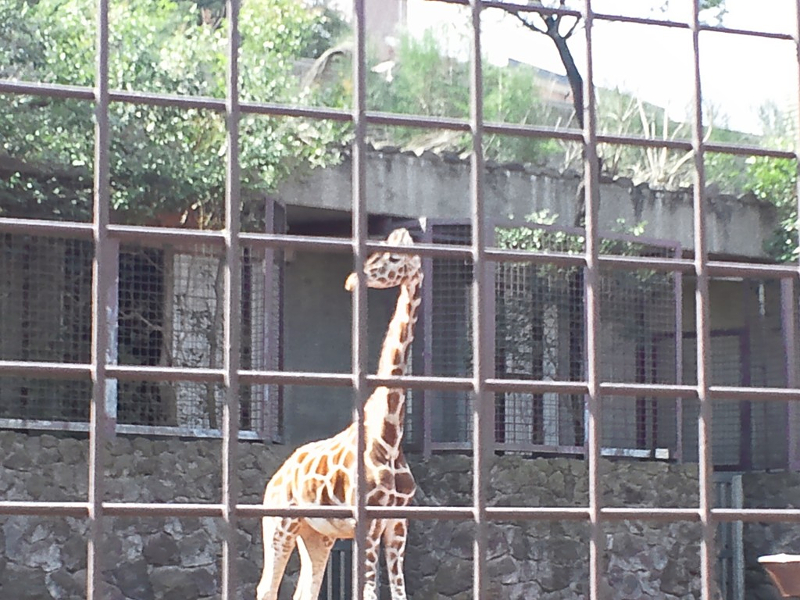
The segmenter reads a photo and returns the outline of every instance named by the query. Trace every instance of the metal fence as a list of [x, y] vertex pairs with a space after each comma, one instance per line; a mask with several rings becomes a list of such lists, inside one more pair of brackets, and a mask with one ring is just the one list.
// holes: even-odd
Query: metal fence
[[[175, 367], [217, 369], [223, 363], [224, 256], [218, 248], [204, 244], [126, 244], [109, 244], [108, 256], [114, 279], [104, 307], [110, 334], [108, 362], [127, 367]], [[0, 360], [86, 363], [91, 351], [92, 243], [86, 240], [7, 233], [0, 251], [0, 301], [5, 317], [0, 323]], [[109, 422], [117, 431], [172, 435], [217, 436], [222, 418], [224, 390], [218, 383], [198, 381], [130, 381], [111, 382], [107, 391], [106, 411]], [[244, 368], [258, 370], [278, 369], [281, 363], [282, 261], [274, 250], [243, 248], [241, 258], [240, 359]], [[0, 379], [0, 427], [73, 431], [87, 430], [90, 411], [91, 386], [85, 381], [15, 377]], [[280, 440], [281, 389], [278, 385], [258, 384], [241, 387], [240, 424], [244, 436]]]
[[[32, 355], [0, 361], [0, 376], [37, 380], [63, 377], [92, 389], [89, 407], [89, 491], [85, 502], [0, 502], [0, 513], [88, 519], [87, 598], [94, 600], [102, 597], [103, 533], [109, 518], [121, 516], [154, 516], [215, 517], [224, 520], [221, 598], [236, 598], [236, 520], [283, 514], [352, 517], [357, 521], [353, 565], [355, 596], [363, 590], [367, 517], [397, 517], [470, 520], [474, 530], [474, 597], [487, 598], [488, 528], [494, 520], [567, 520], [587, 522], [589, 531], [589, 597], [603, 598], [605, 525], [618, 520], [697, 521], [702, 532], [700, 559], [703, 600], [715, 598], [716, 530], [719, 523], [734, 521], [800, 521], [800, 509], [714, 509], [712, 425], [715, 402], [783, 402], [800, 400], [794, 369], [796, 337], [794, 325], [785, 331], [789, 365], [784, 388], [719, 384], [712, 379], [709, 281], [713, 277], [746, 277], [796, 280], [797, 265], [767, 266], [709, 261], [707, 246], [704, 157], [708, 151], [796, 159], [794, 152], [712, 144], [704, 140], [699, 62], [699, 35], [716, 28], [700, 24], [697, 0], [689, 23], [596, 14], [587, 0], [579, 11], [563, 8], [545, 9], [538, 4], [512, 5], [515, 10], [581, 17], [586, 51], [584, 127], [579, 130], [483, 123], [481, 9], [502, 3], [471, 1], [471, 117], [466, 121], [378, 114], [365, 110], [365, 29], [363, 0], [355, 0], [353, 108], [349, 111], [240, 102], [238, 86], [238, 0], [230, 0], [227, 7], [228, 53], [225, 100], [109, 90], [108, 0], [97, 0], [97, 68], [94, 88], [0, 80], [1, 93], [78, 99], [95, 104], [94, 210], [92, 223], [1, 219], [2, 234], [87, 240], [92, 244], [91, 334], [88, 355], [66, 359]], [[280, 509], [239, 503], [233, 469], [241, 425], [243, 387], [250, 385], [336, 385], [353, 387], [358, 421], [369, 388], [382, 382], [366, 373], [365, 285], [353, 297], [353, 361], [351, 374], [299, 373], [249, 367], [242, 359], [243, 248], [256, 252], [280, 248], [352, 252], [357, 266], [376, 245], [367, 242], [364, 141], [367, 123], [443, 128], [471, 133], [471, 238], [468, 244], [421, 245], [414, 251], [428, 258], [466, 261], [470, 283], [471, 373], [408, 377], [396, 382], [414, 388], [471, 393], [469, 416], [472, 422], [473, 490], [472, 507], [367, 508], [360, 485], [353, 508]], [[224, 114], [227, 126], [225, 224], [223, 231], [190, 231], [114, 225], [109, 222], [109, 106], [114, 101], [212, 110]], [[220, 386], [223, 473], [220, 504], [129, 504], [104, 501], [104, 459], [109, 413], [107, 401], [114, 382], [158, 382], [176, 380]], [[247, 112], [347, 121], [353, 126], [353, 232], [351, 241], [240, 232], [239, 123]], [[117, 244], [193, 244], [206, 246], [223, 256], [222, 342], [217, 366], [117, 365], [109, 353], [112, 332], [104, 310], [116, 288]], [[582, 254], [534, 253], [491, 247], [491, 230], [483, 200], [484, 171], [483, 137], [486, 132], [566, 140], [583, 144], [586, 215], [585, 246]], [[695, 92], [692, 141], [657, 140], [623, 136], [598, 135], [593, 91], [593, 27], [597, 20], [613, 20], [686, 30], [691, 33]], [[559, 394], [586, 397], [585, 430], [589, 485], [589, 504], [576, 508], [542, 507], [487, 507], [488, 459], [493, 446], [494, 394]], [[694, 258], [603, 255], [598, 220], [599, 194], [597, 148], [599, 142], [673, 148], [694, 153]], [[633, 404], [642, 397], [696, 400], [700, 503], [682, 508], [604, 508], [599, 470], [605, 398], [625, 398]], [[553, 380], [497, 377], [492, 349], [494, 281], [489, 275], [496, 265], [524, 262], [584, 269], [585, 363], [581, 377]], [[609, 269], [692, 273], [696, 280], [696, 383], [658, 383], [606, 380], [602, 345], [603, 273]], [[735, 30], [727, 34], [767, 37], [797, 42], [793, 36]], [[787, 318], [794, 324], [796, 301], [790, 288]], [[363, 455], [358, 453], [357, 472], [364, 473]], [[797, 465], [798, 446], [788, 450]], [[363, 431], [359, 427], [359, 447], [364, 447]]]

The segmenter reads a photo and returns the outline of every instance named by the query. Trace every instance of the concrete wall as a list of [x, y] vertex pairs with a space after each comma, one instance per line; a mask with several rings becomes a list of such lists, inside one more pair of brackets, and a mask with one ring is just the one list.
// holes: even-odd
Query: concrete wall
[[[449, 155], [441, 156], [431, 153], [418, 157], [414, 154], [385, 150], [369, 152], [367, 164], [367, 200], [369, 213], [416, 218], [470, 218], [469, 163]], [[520, 218], [537, 211], [546, 210], [559, 216], [558, 224], [573, 225], [579, 176], [526, 168], [518, 164], [489, 166], [486, 171], [485, 196], [487, 216]], [[605, 230], [616, 230], [618, 219], [624, 219], [628, 225], [646, 222], [645, 236], [679, 241], [686, 249], [693, 246], [692, 203], [691, 190], [668, 192], [653, 190], [644, 185], [635, 186], [626, 178], [601, 183], [600, 227]], [[736, 198], [708, 190], [708, 245], [710, 253], [753, 258], [766, 258], [763, 247], [777, 223], [774, 207], [751, 196]], [[351, 164], [346, 161], [338, 167], [314, 170], [295, 177], [282, 188], [279, 199], [288, 205], [349, 211], [352, 202]]]
[[[119, 518], [106, 521], [107, 543], [104, 548], [106, 589], [103, 596], [111, 600], [201, 599], [218, 597], [222, 525], [217, 519]], [[489, 565], [491, 597], [504, 599], [577, 600], [585, 597], [588, 568], [588, 529], [584, 523], [511, 522], [494, 525], [490, 531]], [[220, 442], [119, 436], [108, 448], [106, 497], [113, 502], [220, 502]], [[82, 519], [6, 517], [0, 519], [0, 598], [41, 600], [77, 598], [84, 594], [87, 525]], [[664, 525], [634, 522], [608, 526], [607, 541], [609, 598], [624, 600], [659, 598], [667, 600], [699, 598], [698, 525], [686, 523]], [[82, 439], [20, 433], [0, 431], [0, 498], [15, 500], [84, 501], [87, 493], [87, 441]], [[470, 599], [472, 537], [470, 524], [453, 521], [414, 521], [411, 526], [406, 568], [409, 596], [415, 600]], [[490, 463], [490, 504], [500, 506], [586, 506], [588, 485], [586, 463], [577, 460], [498, 457]], [[605, 503], [614, 506], [692, 506], [697, 504], [697, 468], [653, 463], [602, 462]], [[419, 483], [418, 504], [438, 506], [471, 504], [471, 458], [448, 454], [424, 462], [412, 457], [412, 468]], [[285, 448], [256, 443], [241, 445], [236, 472], [241, 482], [241, 502], [258, 504], [265, 483], [287, 453]], [[262, 563], [260, 525], [257, 519], [241, 519], [238, 558], [241, 598], [253, 598]], [[293, 561], [280, 600], [290, 598], [297, 564]]]
[[[352, 259], [349, 255], [305, 253], [298, 253], [286, 264], [285, 277], [284, 369], [291, 371], [332, 372], [350, 373], [351, 369], [351, 296], [344, 288], [344, 281], [352, 269]], [[299, 386], [288, 386], [284, 393], [285, 438], [291, 446], [328, 436], [346, 427], [352, 420], [353, 394], [349, 388], [334, 388]], [[383, 338], [396, 298], [396, 290], [368, 290], [368, 351], [370, 372], [375, 372]]]

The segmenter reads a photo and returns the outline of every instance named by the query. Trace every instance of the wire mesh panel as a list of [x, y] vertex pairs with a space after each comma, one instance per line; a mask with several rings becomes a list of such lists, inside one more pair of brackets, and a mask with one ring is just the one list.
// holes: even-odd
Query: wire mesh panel
[[[678, 350], [676, 335], [681, 322], [681, 275], [645, 269], [631, 270], [603, 269], [601, 273], [601, 346], [603, 357], [601, 372], [604, 380], [616, 382], [667, 384], [679, 383], [679, 373], [675, 362]], [[610, 452], [635, 455], [640, 450], [663, 459], [676, 453], [678, 430], [676, 423], [679, 406], [675, 400], [642, 396], [631, 398], [609, 395], [604, 397], [603, 424], [603, 446]], [[672, 257], [676, 251], [675, 246], [639, 242], [626, 238], [606, 238], [603, 250], [610, 255]]]
[[[424, 310], [431, 310], [431, 329], [424, 334], [431, 336], [432, 353], [430, 359], [430, 373], [445, 376], [470, 376], [472, 372], [470, 333], [471, 324], [470, 289], [472, 281], [472, 265], [465, 260], [433, 259], [431, 269], [430, 296], [432, 300]], [[430, 417], [430, 437], [434, 444], [442, 443], [460, 446], [467, 444], [470, 438], [470, 401], [468, 392], [442, 391], [426, 391], [426, 401]], [[435, 225], [430, 233], [433, 242], [457, 245], [467, 245], [471, 242], [470, 226], [459, 224], [455, 225]]]
[[[557, 381], [578, 381], [585, 375], [585, 292], [583, 268], [504, 261], [493, 265], [494, 291], [494, 368], [498, 379]], [[627, 271], [604, 269], [601, 288], [603, 371], [605, 380], [644, 383], [677, 383], [675, 332], [679, 322], [680, 275], [649, 270]], [[495, 394], [495, 440], [497, 450], [582, 453], [586, 437], [585, 402], [582, 394], [505, 392]], [[469, 376], [471, 371], [469, 294], [472, 274], [468, 263], [447, 259], [432, 260], [431, 374]], [[642, 450], [652, 452], [659, 448], [674, 451], [677, 444], [676, 401], [643, 397], [635, 399], [607, 397], [605, 401], [603, 446], [610, 452]], [[582, 231], [535, 223], [505, 223], [494, 226], [495, 245], [502, 249], [573, 254], [583, 252], [584, 237]], [[466, 444], [470, 436], [469, 397], [457, 392], [431, 392], [428, 397], [431, 404], [431, 440], [434, 446]], [[605, 254], [668, 257], [675, 255], [676, 247], [671, 242], [640, 241], [635, 237], [609, 234], [602, 239]], [[467, 243], [470, 234], [468, 226], [439, 222], [431, 225], [433, 241]]]
[[[583, 377], [584, 357], [584, 330], [583, 273], [579, 267], [543, 266], [520, 262], [503, 262], [495, 266], [495, 371], [498, 378], [543, 380], [548, 381], [579, 380]], [[566, 395], [555, 393], [534, 394], [506, 392], [496, 395], [495, 428], [498, 447], [508, 449], [538, 446], [543, 450], [581, 451], [585, 438], [584, 399], [582, 395]], [[501, 248], [539, 252], [577, 253], [583, 250], [583, 238], [579, 232], [562, 230], [548, 226], [525, 225], [520, 227], [505, 225], [495, 227], [496, 245]]]
[[[127, 366], [179, 367], [218, 369], [221, 365], [223, 316], [224, 255], [210, 246], [149, 246], [122, 244], [116, 255], [115, 305], [108, 308], [116, 343], [111, 349], [114, 362]], [[0, 251], [0, 303], [6, 317], [0, 321], [0, 359], [76, 363], [88, 361], [91, 332], [92, 245], [88, 241], [4, 234]], [[220, 429], [222, 390], [217, 383], [125, 381], [110, 387], [118, 425], [176, 428], [174, 433]], [[274, 250], [244, 248], [241, 315], [243, 368], [260, 370], [280, 368], [280, 287], [282, 261]], [[35, 422], [87, 422], [91, 389], [89, 382], [0, 378], [1, 418], [26, 420], [26, 426], [37, 427]], [[241, 427], [275, 439], [280, 433], [280, 398], [278, 386], [254, 385], [242, 389]]]
[[[76, 363], [86, 362], [89, 358], [91, 331], [91, 279], [92, 245], [79, 240], [8, 234], [0, 235], [0, 327], [0, 359]], [[0, 378], [0, 414], [3, 418], [84, 421], [88, 419], [91, 389], [87, 382], [21, 378]]]

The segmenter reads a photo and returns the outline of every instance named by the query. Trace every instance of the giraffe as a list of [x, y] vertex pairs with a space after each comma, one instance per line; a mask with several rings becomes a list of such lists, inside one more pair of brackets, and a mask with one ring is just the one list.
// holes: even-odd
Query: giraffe
[[[277, 471], [266, 486], [263, 504], [276, 507], [330, 505], [349, 506], [354, 503], [356, 431], [354, 423], [331, 438], [309, 443], [298, 448]], [[289, 557], [296, 546], [300, 554], [301, 570], [293, 600], [316, 600], [334, 540], [353, 538], [355, 525], [353, 519], [295, 518], [264, 517], [262, 521], [264, 552], [264, 569], [257, 589], [256, 600], [276, 600], [279, 585]], [[411, 501], [417, 488], [402, 449], [402, 442], [405, 411], [405, 389], [377, 387], [364, 404], [366, 491], [366, 504], [380, 506], [407, 506]], [[367, 286], [381, 289], [399, 287], [398, 300], [381, 349], [378, 376], [405, 375], [421, 298], [422, 271], [420, 256], [387, 252], [376, 252], [364, 264]], [[377, 600], [378, 551], [383, 542], [392, 600], [406, 600], [403, 560], [407, 535], [407, 519], [375, 519], [368, 524], [364, 600]], [[397, 229], [388, 236], [387, 243], [394, 245], [412, 245], [413, 241], [407, 229]], [[344, 283], [347, 291], [353, 291], [357, 282], [357, 275], [353, 272]]]

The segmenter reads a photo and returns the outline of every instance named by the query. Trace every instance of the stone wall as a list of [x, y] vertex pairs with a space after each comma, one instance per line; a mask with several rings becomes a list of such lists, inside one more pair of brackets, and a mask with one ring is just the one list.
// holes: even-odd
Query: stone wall
[[[107, 521], [106, 568], [107, 592], [104, 597], [112, 600], [187, 599], [218, 597], [222, 523], [214, 519], [142, 518], [114, 518]], [[585, 599], [588, 570], [588, 526], [581, 522], [520, 522], [494, 524], [490, 533], [489, 568], [493, 598]], [[220, 502], [219, 440], [161, 440], [119, 436], [109, 447], [106, 496], [111, 501], [144, 502]], [[0, 519], [0, 598], [43, 600], [81, 598], [86, 572], [86, 524], [82, 519], [60, 518], [4, 517]], [[607, 527], [608, 579], [612, 598], [631, 600], [639, 598], [699, 599], [698, 525], [687, 523], [661, 525], [627, 521]], [[0, 499], [15, 500], [85, 501], [87, 490], [87, 440], [48, 434], [40, 435], [0, 431]], [[410, 597], [416, 600], [468, 599], [471, 595], [471, 524], [457, 521], [418, 521], [412, 523], [406, 565]], [[491, 462], [490, 503], [499, 506], [586, 506], [588, 482], [585, 462], [577, 460], [498, 457]], [[697, 503], [697, 467], [645, 462], [602, 462], [606, 503], [613, 506], [690, 506]], [[415, 458], [413, 468], [419, 483], [418, 504], [439, 506], [470, 504], [471, 459], [448, 454], [423, 461]], [[286, 448], [246, 442], [241, 447], [237, 466], [244, 503], [258, 503], [266, 480], [288, 452]], [[240, 524], [239, 563], [242, 598], [253, 598], [262, 562], [259, 522], [255, 519], [243, 519]], [[294, 586], [291, 577], [282, 588], [281, 599], [290, 597]], [[800, 500], [800, 477], [795, 489]], [[290, 574], [296, 572], [296, 563], [290, 564]]]

